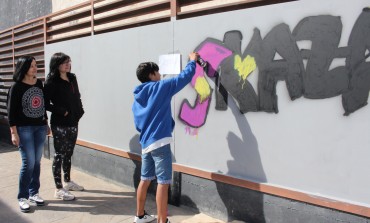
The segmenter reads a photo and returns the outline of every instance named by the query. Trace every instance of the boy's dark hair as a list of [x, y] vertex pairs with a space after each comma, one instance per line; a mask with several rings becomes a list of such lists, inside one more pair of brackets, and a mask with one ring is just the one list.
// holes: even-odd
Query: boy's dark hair
[[149, 75], [154, 73], [155, 71], [159, 71], [159, 68], [157, 64], [153, 62], [146, 62], [139, 64], [139, 66], [137, 68], [136, 73], [138, 80], [142, 83], [148, 82], [152, 80], [149, 77]]
[[18, 60], [16, 66], [15, 71], [13, 75], [13, 80], [16, 82], [21, 82], [27, 73], [31, 66], [32, 61], [35, 60], [36, 62], [36, 59], [34, 57], [30, 56], [21, 56]]

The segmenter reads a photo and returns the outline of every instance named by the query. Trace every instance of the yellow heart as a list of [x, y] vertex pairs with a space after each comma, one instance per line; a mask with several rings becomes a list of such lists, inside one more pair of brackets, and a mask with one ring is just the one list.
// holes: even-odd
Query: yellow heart
[[234, 69], [238, 71], [240, 77], [245, 81], [245, 80], [251, 72], [253, 72], [256, 68], [256, 63], [254, 57], [247, 55], [247, 56], [243, 61], [239, 55], [235, 55], [234, 65]]

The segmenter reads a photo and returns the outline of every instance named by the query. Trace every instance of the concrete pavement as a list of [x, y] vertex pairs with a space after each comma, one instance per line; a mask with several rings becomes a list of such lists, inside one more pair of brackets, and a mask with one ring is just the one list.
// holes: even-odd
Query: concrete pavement
[[[31, 211], [28, 213], [22, 213], [19, 209], [17, 199], [19, 170], [21, 165], [20, 153], [13, 146], [0, 142], [0, 222], [3, 223], [68, 223], [132, 223], [136, 208], [136, 194], [134, 189], [102, 180], [77, 170], [72, 167], [71, 179], [85, 187], [85, 191], [72, 193], [78, 198], [74, 201], [63, 201], [53, 198], [55, 187], [52, 175], [52, 161], [47, 159], [42, 158], [41, 171], [41, 181], [40, 196], [44, 198], [46, 205], [41, 207], [31, 206]], [[195, 213], [190, 209], [186, 207], [178, 207], [169, 205], [169, 218], [172, 223], [219, 223], [224, 222], [201, 213]], [[155, 197], [149, 195], [147, 200], [146, 209], [148, 213], [155, 214], [156, 212]]]

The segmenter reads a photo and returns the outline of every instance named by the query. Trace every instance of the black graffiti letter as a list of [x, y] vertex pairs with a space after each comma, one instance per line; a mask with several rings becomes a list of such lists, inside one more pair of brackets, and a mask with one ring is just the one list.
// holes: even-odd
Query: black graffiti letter
[[[225, 33], [224, 38], [224, 45], [233, 52], [233, 55], [227, 58], [222, 62], [220, 66], [219, 73], [216, 77], [216, 84], [217, 88], [216, 95], [216, 110], [226, 110], [227, 106], [227, 91], [233, 97], [235, 98], [238, 104], [240, 112], [244, 114], [249, 111], [258, 111], [258, 105], [257, 96], [253, 87], [248, 80], [242, 81], [241, 80], [237, 70], [234, 67], [235, 61], [235, 55], [241, 55], [241, 45], [242, 35], [240, 31], [230, 31]], [[241, 57], [243, 58], [248, 55], [246, 50]]]
[[[254, 34], [250, 43], [249, 42], [248, 50], [255, 59], [259, 70], [258, 87], [259, 106], [261, 111], [272, 112], [278, 113], [276, 89], [277, 80], [286, 80], [287, 87], [291, 100], [301, 97], [303, 93], [303, 87], [302, 74], [304, 70], [303, 62], [298, 48], [296, 43], [292, 37], [289, 27], [285, 24], [279, 24], [270, 31], [262, 41], [260, 32], [257, 28], [254, 30]], [[275, 56], [278, 53], [283, 59], [274, 60]]]
[[346, 61], [346, 66], [350, 69], [351, 73], [350, 84], [349, 91], [342, 95], [342, 104], [345, 111], [345, 115], [348, 115], [366, 105], [368, 99], [370, 87], [370, 63], [366, 62], [366, 58], [370, 56], [370, 8], [365, 8], [357, 20], [352, 30], [349, 40], [348, 45], [351, 49], [350, 55]]
[[297, 41], [302, 40], [311, 40], [312, 42], [311, 50], [302, 50], [302, 57], [308, 60], [306, 70], [306, 72], [303, 77], [304, 88], [305, 90], [304, 95], [306, 98], [317, 99], [323, 99], [339, 95], [343, 93], [348, 89], [349, 79], [349, 70], [344, 66], [333, 69], [329, 71], [330, 66], [334, 58], [341, 57], [346, 57], [347, 49], [345, 48], [338, 48], [341, 36], [342, 28], [340, 17], [325, 15], [319, 16], [307, 17], [300, 22], [293, 31], [293, 35]]

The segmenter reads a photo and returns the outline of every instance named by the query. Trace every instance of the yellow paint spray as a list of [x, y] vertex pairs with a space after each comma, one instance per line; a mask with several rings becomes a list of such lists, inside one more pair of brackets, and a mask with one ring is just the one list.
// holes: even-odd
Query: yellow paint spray
[[205, 77], [198, 77], [196, 80], [195, 85], [195, 89], [198, 94], [199, 94], [200, 98], [200, 103], [201, 103], [209, 97], [210, 97], [211, 91], [210, 87]]
[[256, 68], [256, 63], [254, 57], [247, 55], [247, 57], [242, 60], [242, 59], [239, 55], [235, 55], [234, 62], [234, 69], [237, 70], [241, 79], [239, 79], [244, 81], [244, 82], [242, 86], [243, 89], [245, 81], [249, 74], [253, 72]]

